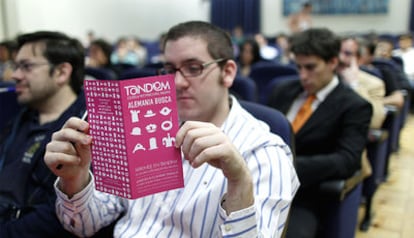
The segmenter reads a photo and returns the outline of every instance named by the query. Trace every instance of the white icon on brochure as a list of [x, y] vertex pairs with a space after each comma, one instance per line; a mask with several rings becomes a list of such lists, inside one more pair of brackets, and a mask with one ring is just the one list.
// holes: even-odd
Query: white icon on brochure
[[162, 121], [161, 128], [165, 131], [167, 131], [171, 129], [173, 125], [172, 122], [172, 118], [169, 119], [171, 120], [167, 120], [163, 122]]
[[152, 133], [156, 131], [157, 126], [154, 124], [149, 124], [145, 127], [148, 133]]
[[144, 117], [152, 117], [156, 115], [150, 108], [148, 111], [147, 109], [146, 115], [145, 113]]
[[172, 109], [171, 109], [167, 107], [163, 107], [160, 111], [160, 114], [164, 115], [165, 116], [166, 116], [171, 113]]
[[172, 138], [169, 133], [167, 133], [167, 137], [162, 138], [162, 144], [166, 147], [172, 147], [173, 145], [174, 142], [175, 144], [175, 138]]
[[134, 127], [132, 130], [131, 135], [141, 135], [141, 129], [138, 127]]
[[138, 143], [137, 143], [134, 148], [134, 149], [132, 153], [134, 153], [139, 150], [144, 150], [145, 151], [146, 150], [142, 144]]
[[156, 138], [154, 137], [153, 137], [149, 139], [150, 148], [148, 149], [153, 150], [158, 148], [157, 145]]
[[132, 123], [133, 122], [138, 122], [139, 120], [138, 114], [140, 113], [140, 110], [130, 110]]

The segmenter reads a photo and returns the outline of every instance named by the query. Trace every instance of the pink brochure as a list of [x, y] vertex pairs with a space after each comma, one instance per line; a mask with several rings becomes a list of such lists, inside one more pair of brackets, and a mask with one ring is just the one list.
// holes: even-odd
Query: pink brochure
[[84, 85], [88, 114], [88, 120], [90, 124], [90, 134], [93, 138], [92, 153], [92, 167], [97, 190], [126, 198], [133, 199], [160, 192], [183, 187], [183, 180], [182, 161], [180, 149], [175, 148], [175, 135], [179, 128], [178, 114], [176, 103], [174, 75], [157, 76], [118, 81], [112, 80], [86, 80]]

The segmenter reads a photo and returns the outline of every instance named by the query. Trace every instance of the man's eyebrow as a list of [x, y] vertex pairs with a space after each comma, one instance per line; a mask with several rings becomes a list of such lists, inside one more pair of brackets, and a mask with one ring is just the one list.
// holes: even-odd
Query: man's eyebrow
[[[189, 58], [191, 59], [187, 59], [179, 63], [183, 64], [188, 63], [198, 62], [202, 62], [200, 59], [196, 58]], [[170, 62], [165, 62], [164, 65], [175, 65], [174, 63]]]

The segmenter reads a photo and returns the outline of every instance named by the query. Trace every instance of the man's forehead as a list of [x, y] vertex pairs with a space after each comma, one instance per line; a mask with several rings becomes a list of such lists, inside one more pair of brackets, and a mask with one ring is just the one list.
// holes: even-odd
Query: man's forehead
[[311, 63], [314, 62], [318, 62], [323, 60], [322, 58], [316, 55], [304, 55], [298, 54], [300, 55], [296, 55], [295, 58], [296, 61], [307, 62]]
[[32, 43], [27, 43], [25, 44], [19, 49], [18, 54], [23, 54], [27, 56], [43, 57], [43, 53], [45, 48], [45, 45], [42, 43], [36, 42], [38, 43], [34, 43], [30, 42]]
[[166, 62], [173, 63], [179, 63], [191, 61], [202, 61], [207, 58], [211, 58], [208, 51], [207, 47], [207, 43], [199, 37], [183, 37], [176, 40], [171, 40], [167, 41], [165, 46], [164, 53], [165, 58]]

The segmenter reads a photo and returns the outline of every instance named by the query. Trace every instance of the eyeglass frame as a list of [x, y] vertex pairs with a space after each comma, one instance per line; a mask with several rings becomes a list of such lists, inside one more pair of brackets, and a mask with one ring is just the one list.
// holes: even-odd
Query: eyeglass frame
[[[211, 65], [215, 63], [219, 63], [228, 60], [225, 58], [219, 58], [205, 63], [193, 62], [185, 63], [180, 67], [179, 68], [173, 67], [171, 64], [171, 69], [167, 70], [164, 65], [164, 67], [157, 70], [158, 75], [174, 74], [178, 71], [185, 77], [195, 77], [199, 76], [203, 73], [204, 69]], [[183, 67], [191, 65], [192, 64], [199, 65], [200, 67], [200, 71], [199, 73], [190, 75], [186, 73], [181, 70]]]
[[17, 71], [19, 68], [22, 72], [27, 73], [32, 71], [34, 67], [45, 65], [53, 65], [49, 62], [44, 62], [42, 63], [38, 62], [39, 63], [32, 62], [23, 62], [17, 63], [19, 62], [13, 62], [11, 65], [13, 71]]

